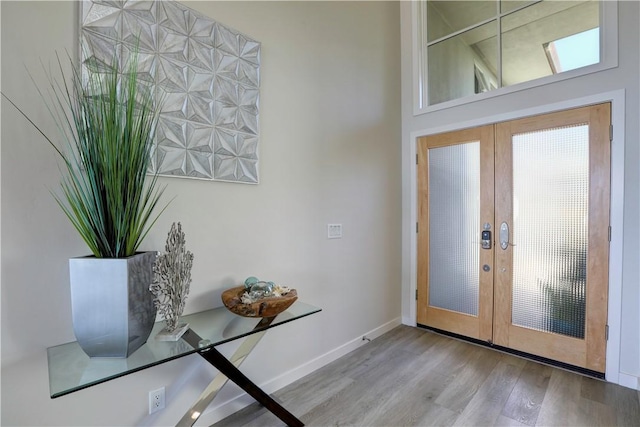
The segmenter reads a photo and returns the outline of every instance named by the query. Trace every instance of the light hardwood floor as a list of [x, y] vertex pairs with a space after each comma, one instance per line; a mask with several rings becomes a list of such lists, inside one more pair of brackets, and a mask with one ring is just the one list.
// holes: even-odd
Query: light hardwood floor
[[[614, 426], [640, 426], [640, 392], [544, 365], [416, 328], [400, 326], [313, 373], [276, 392], [273, 397], [308, 426]], [[282, 426], [282, 422], [258, 404], [254, 404], [215, 424], [215, 427], [232, 426]]]

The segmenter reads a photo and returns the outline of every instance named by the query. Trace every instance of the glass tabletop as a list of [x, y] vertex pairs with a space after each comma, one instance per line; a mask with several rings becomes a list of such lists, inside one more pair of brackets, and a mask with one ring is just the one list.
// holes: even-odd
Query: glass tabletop
[[138, 371], [157, 365], [267, 329], [319, 312], [322, 309], [297, 301], [293, 305], [274, 319], [271, 323], [261, 322], [261, 318], [246, 318], [234, 314], [225, 308], [221, 307], [181, 317], [181, 321], [189, 324], [190, 329], [203, 339], [199, 347], [191, 346], [182, 338], [175, 342], [157, 340], [153, 337], [165, 327], [165, 322], [156, 322], [147, 342], [127, 358], [89, 358], [75, 341], [47, 349], [50, 391], [51, 398], [55, 398]]

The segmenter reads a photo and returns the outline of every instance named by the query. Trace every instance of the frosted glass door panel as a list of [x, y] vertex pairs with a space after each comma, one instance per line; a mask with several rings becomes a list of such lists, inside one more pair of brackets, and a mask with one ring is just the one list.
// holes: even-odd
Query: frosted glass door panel
[[457, 145], [428, 149], [429, 175], [429, 305], [435, 307], [476, 316], [478, 312], [480, 231], [480, 142], [471, 142]]
[[577, 338], [584, 338], [585, 328], [585, 305], [587, 266], [589, 194], [589, 125], [583, 124], [514, 135], [512, 140], [513, 154], [513, 271], [512, 324], [542, 331], [557, 333]]

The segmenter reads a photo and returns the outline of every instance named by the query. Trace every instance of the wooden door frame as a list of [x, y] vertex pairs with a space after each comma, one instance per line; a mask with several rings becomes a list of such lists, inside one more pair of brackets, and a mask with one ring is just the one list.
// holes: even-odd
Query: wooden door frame
[[[402, 270], [402, 324], [416, 326], [417, 244], [416, 224], [417, 220], [417, 170], [416, 165], [417, 141], [418, 137], [526, 117], [606, 102], [612, 102], [613, 141], [611, 155], [611, 223], [612, 229], [610, 251], [608, 310], [609, 333], [605, 374], [607, 381], [632, 387], [635, 378], [620, 372], [620, 341], [622, 289], [623, 231], [625, 124], [625, 91], [621, 89], [509, 111], [505, 113], [493, 113], [483, 116], [487, 112], [480, 109], [470, 112], [468, 117], [480, 117], [462, 120], [444, 120], [449, 124], [430, 125], [419, 117], [413, 118], [409, 123], [410, 128], [403, 138], [403, 181], [405, 185], [403, 193], [403, 254], [404, 260]], [[532, 98], [531, 103], [537, 102]]]

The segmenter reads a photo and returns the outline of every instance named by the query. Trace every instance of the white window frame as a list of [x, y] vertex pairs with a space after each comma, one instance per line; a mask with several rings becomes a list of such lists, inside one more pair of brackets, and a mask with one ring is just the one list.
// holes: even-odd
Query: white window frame
[[573, 70], [551, 75], [485, 92], [443, 102], [428, 106], [428, 83], [426, 79], [427, 59], [427, 50], [423, 43], [426, 27], [426, 0], [412, 1], [412, 41], [413, 75], [413, 112], [414, 116], [492, 98], [510, 93], [545, 85], [617, 67], [618, 63], [618, 0], [600, 0], [600, 62], [595, 64]]

